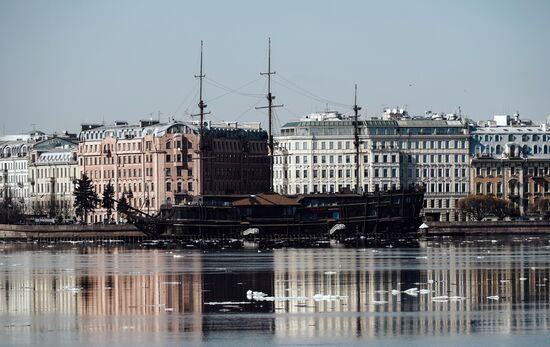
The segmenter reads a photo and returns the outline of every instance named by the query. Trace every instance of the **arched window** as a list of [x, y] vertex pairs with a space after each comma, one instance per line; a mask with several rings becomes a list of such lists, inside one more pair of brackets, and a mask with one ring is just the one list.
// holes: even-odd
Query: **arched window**
[[530, 152], [531, 152], [529, 147], [528, 145], [524, 145], [523, 148], [523, 154], [526, 155], [530, 154]]
[[544, 154], [548, 154], [548, 146], [545, 144], [543, 147], [543, 152]]
[[501, 145], [499, 144], [497, 144], [496, 147], [496, 154], [499, 155], [502, 153]]
[[486, 194], [491, 194], [493, 193], [492, 188], [492, 183], [488, 182], [487, 184], [486, 182]]

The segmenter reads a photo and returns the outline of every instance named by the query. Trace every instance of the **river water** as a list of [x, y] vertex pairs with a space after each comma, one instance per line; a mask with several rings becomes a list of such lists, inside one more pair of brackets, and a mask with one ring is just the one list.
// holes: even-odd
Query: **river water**
[[183, 345], [230, 346], [287, 346], [372, 345], [477, 346], [490, 343], [502, 346], [549, 345], [550, 325], [550, 237], [510, 237], [497, 239], [477, 238], [459, 239], [437, 238], [402, 245], [396, 244], [378, 248], [350, 248], [211, 250], [189, 249], [184, 246], [148, 244], [126, 246], [112, 243], [20, 244], [0, 244], [0, 346], [86, 346], [97, 345], [120, 346], [179, 346]]

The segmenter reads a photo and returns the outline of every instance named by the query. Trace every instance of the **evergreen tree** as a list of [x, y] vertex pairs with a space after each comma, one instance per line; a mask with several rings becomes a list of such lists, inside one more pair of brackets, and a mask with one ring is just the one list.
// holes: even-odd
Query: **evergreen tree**
[[82, 221], [86, 222], [88, 213], [94, 211], [98, 201], [98, 197], [91, 180], [85, 173], [81, 178], [77, 180], [76, 185], [74, 192], [75, 200], [74, 205], [75, 209], [75, 213], [80, 217]]
[[128, 210], [128, 203], [126, 198], [124, 194], [118, 202], [117, 207], [117, 211], [120, 213], [126, 213]]
[[104, 187], [102, 203], [102, 207], [107, 210], [107, 218], [110, 223], [112, 212], [114, 208], [114, 188], [110, 180], [107, 185]]

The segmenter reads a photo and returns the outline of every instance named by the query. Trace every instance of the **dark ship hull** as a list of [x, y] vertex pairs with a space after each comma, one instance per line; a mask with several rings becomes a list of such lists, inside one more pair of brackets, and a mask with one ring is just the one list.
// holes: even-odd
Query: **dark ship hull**
[[150, 236], [165, 236], [191, 240], [218, 239], [318, 240], [323, 239], [342, 239], [368, 237], [383, 234], [404, 234], [415, 233], [422, 222], [420, 216], [424, 192], [419, 190], [397, 190], [364, 195], [352, 194], [317, 194], [290, 196], [274, 194], [214, 196], [205, 196], [197, 197], [190, 204], [171, 206], [163, 206], [157, 217], [145, 217], [131, 216], [131, 220], [141, 230]]

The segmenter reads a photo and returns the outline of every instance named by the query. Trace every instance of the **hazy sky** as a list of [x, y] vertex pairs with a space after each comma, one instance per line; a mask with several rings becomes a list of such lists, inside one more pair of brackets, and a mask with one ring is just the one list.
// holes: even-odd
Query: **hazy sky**
[[526, 118], [543, 121], [550, 112], [550, 1], [479, 1], [421, 1], [135, 1], [60, 1], [0, 0], [0, 123], [5, 134], [31, 130], [33, 126], [44, 131], [78, 130], [80, 123], [125, 120], [132, 122], [162, 113], [161, 121], [171, 116], [184, 121], [197, 111], [197, 100], [200, 39], [204, 40], [205, 96], [211, 120], [266, 121], [266, 112], [255, 110], [253, 106], [265, 104], [266, 79], [258, 74], [267, 68], [267, 37], [272, 37], [272, 68], [277, 71], [272, 90], [284, 107], [276, 110], [280, 123], [328, 108], [351, 114], [354, 82], [358, 84], [358, 101], [367, 115], [377, 115], [386, 107], [406, 106], [411, 114], [423, 114], [426, 109], [436, 112], [455, 112], [461, 105], [463, 113], [475, 119], [489, 119], [494, 114], [519, 112]]

